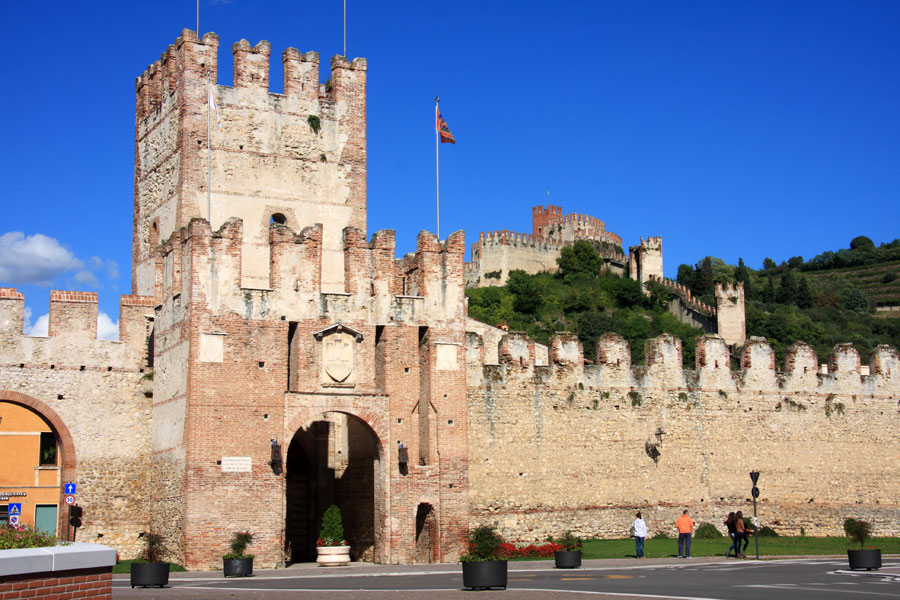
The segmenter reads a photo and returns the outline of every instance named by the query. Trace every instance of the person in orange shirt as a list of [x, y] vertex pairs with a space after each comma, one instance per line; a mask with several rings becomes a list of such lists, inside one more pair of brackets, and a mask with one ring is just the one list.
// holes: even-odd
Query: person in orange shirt
[[691, 537], [694, 524], [686, 508], [681, 517], [677, 518], [676, 525], [679, 534], [678, 539], [678, 558], [690, 558]]

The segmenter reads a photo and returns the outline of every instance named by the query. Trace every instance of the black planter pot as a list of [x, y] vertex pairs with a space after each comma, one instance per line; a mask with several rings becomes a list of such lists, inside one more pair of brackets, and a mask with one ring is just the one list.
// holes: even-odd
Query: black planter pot
[[849, 566], [851, 570], [857, 569], [876, 570], [882, 568], [881, 549], [869, 549], [867, 550], [848, 550]]
[[582, 551], [555, 551], [555, 568], [577, 568], [581, 566], [582, 560]]
[[139, 586], [144, 587], [156, 586], [161, 588], [167, 585], [169, 577], [169, 563], [164, 562], [162, 563], [132, 563], [130, 566], [130, 583], [132, 588]]
[[223, 571], [225, 577], [232, 576], [248, 576], [252, 574], [253, 568], [253, 557], [243, 557], [245, 558], [223, 559]]
[[496, 560], [494, 561], [472, 562], [466, 562], [462, 563], [463, 569], [463, 586], [476, 590], [481, 590], [493, 588], [501, 588], [505, 590], [507, 585], [507, 560]]

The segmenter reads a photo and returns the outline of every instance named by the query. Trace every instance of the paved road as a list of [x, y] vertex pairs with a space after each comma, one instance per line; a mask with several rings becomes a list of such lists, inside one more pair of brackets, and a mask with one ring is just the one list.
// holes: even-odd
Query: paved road
[[[849, 598], [876, 600], [900, 599], [900, 559], [886, 559], [883, 570], [868, 572], [848, 572], [845, 558], [756, 561], [730, 561], [714, 559], [683, 559], [585, 561], [584, 568], [576, 570], [558, 570], [546, 561], [510, 563], [508, 589], [479, 592], [479, 598], [514, 598], [524, 600], [585, 600], [591, 597], [623, 600], [645, 598], [696, 600], [835, 600]], [[211, 600], [220, 598], [280, 600], [289, 598], [300, 600], [379, 600], [389, 598], [433, 598], [437, 600], [471, 598], [472, 591], [463, 590], [460, 565], [381, 566], [377, 565], [356, 565], [336, 570], [311, 568], [297, 565], [287, 569], [258, 571], [252, 577], [224, 579], [220, 573], [173, 573], [167, 589], [130, 589], [127, 575], [114, 577], [113, 600], [140, 600], [165, 597], [171, 600]]]

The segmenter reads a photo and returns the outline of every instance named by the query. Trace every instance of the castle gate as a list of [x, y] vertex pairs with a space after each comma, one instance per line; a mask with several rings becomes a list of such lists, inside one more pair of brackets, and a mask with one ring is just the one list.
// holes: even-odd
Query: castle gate
[[295, 432], [287, 448], [285, 498], [285, 557], [292, 562], [310, 562], [316, 560], [316, 544], [324, 512], [333, 503], [341, 509], [345, 537], [351, 547], [351, 557], [355, 560], [373, 561], [382, 549], [382, 532], [375, 525], [383, 522], [379, 515], [384, 514], [384, 498], [383, 447], [375, 432], [359, 417], [344, 412], [326, 412]]

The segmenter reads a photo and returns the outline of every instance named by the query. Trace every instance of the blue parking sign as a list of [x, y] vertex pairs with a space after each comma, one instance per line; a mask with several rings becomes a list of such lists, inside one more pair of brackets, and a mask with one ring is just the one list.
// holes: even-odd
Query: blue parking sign
[[8, 506], [8, 514], [10, 517], [15, 516], [21, 516], [21, 503], [9, 503]]

